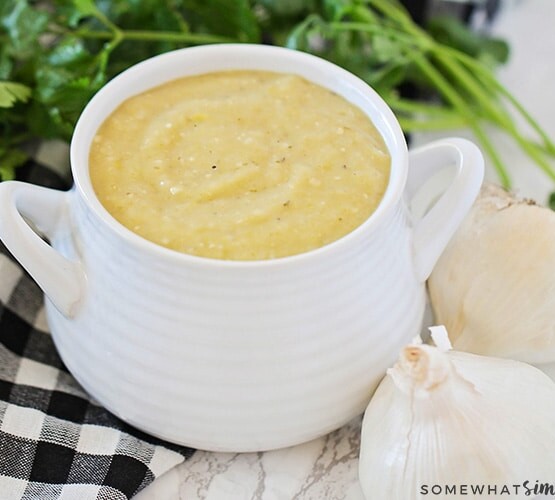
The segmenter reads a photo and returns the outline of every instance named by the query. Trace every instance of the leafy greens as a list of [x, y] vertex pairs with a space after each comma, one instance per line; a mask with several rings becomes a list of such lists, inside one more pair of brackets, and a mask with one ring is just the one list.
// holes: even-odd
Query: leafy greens
[[[507, 60], [508, 48], [504, 42], [482, 37], [451, 18], [434, 20], [426, 30], [415, 24], [403, 7], [394, 0], [133, 0], [122, 2], [106, 0], [3, 0], [0, 9], [0, 179], [14, 178], [16, 167], [25, 162], [28, 141], [54, 138], [69, 141], [78, 117], [91, 96], [113, 76], [142, 59], [180, 47], [213, 43], [269, 43], [309, 52], [335, 62], [361, 77], [377, 90], [398, 116], [405, 132], [466, 127], [471, 129], [496, 168], [502, 183], [508, 187], [510, 180], [499, 154], [488, 137], [487, 127], [494, 126], [508, 134], [535, 163], [555, 182], [555, 170], [548, 160], [555, 156], [555, 144], [526, 111], [495, 78], [492, 67]], [[515, 124], [515, 115], [519, 115], [537, 137], [530, 139]]]

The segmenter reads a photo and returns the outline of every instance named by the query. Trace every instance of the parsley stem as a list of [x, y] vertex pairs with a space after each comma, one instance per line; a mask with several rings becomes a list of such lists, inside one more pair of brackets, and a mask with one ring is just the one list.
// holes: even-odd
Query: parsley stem
[[400, 98], [395, 95], [390, 95], [388, 96], [384, 96], [384, 98], [392, 108], [405, 113], [418, 114], [429, 116], [436, 118], [441, 118], [456, 117], [460, 120], [459, 116], [451, 110], [439, 105], [421, 102]]
[[555, 156], [555, 144], [538, 123], [514, 96], [509, 92], [505, 86], [500, 83], [483, 63], [472, 58], [466, 54], [448, 47], [443, 47], [446, 54], [458, 60], [468, 68], [474, 75], [482, 80], [484, 84], [489, 85], [509, 102], [528, 124], [538, 135], [542, 140], [544, 144], [546, 152]]
[[[121, 41], [165, 41], [198, 44], [224, 43], [237, 42], [237, 40], [220, 36], [200, 33], [160, 31], [138, 30], [118, 30], [121, 35]], [[115, 38], [114, 33], [110, 31], [100, 31], [94, 30], [82, 29], [76, 31], [74, 35], [88, 39], [111, 40]]]
[[[404, 50], [407, 56], [427, 79], [432, 83], [437, 90], [453, 107], [460, 115], [460, 124], [466, 124], [473, 132], [485, 151], [491, 159], [502, 183], [506, 187], [510, 187], [510, 179], [506, 169], [498, 153], [476, 117], [472, 112], [465, 101], [448, 79], [427, 59], [426, 52], [432, 52], [436, 43], [418, 29], [414, 29], [411, 24], [406, 21], [404, 15], [399, 15], [395, 8], [394, 13], [398, 15], [393, 19], [403, 28], [411, 28], [405, 33], [395, 28], [359, 23], [344, 22], [340, 23], [332, 23], [331, 26], [337, 30], [350, 30], [384, 34], [384, 30], [390, 36], [405, 43]], [[380, 0], [371, 1], [386, 16], [391, 13], [388, 5]], [[488, 119], [495, 123], [498, 117], [497, 112]], [[416, 121], [409, 122], [404, 120], [406, 125], [416, 126]], [[540, 165], [544, 170], [546, 165]]]
[[530, 141], [526, 139], [516, 131], [509, 130], [509, 133], [527, 155], [531, 159], [543, 170], [545, 174], [553, 180], [555, 180], [555, 170], [551, 166], [540, 153], [537, 147]]
[[419, 68], [422, 74], [427, 77], [439, 92], [443, 95], [446, 100], [452, 104], [473, 132], [485, 151], [491, 159], [494, 166], [504, 187], [510, 187], [510, 179], [501, 159], [486, 133], [476, 118], [472, 113], [466, 102], [452, 85], [442, 74], [427, 58], [420, 54], [411, 54], [411, 59], [415, 65]]
[[403, 32], [393, 28], [381, 25], [372, 25], [361, 22], [346, 22], [342, 21], [340, 22], [333, 22], [328, 25], [333, 31], [356, 31], [390, 36], [396, 40], [403, 42], [408, 46], [413, 47], [415, 46], [415, 39], [407, 35]]
[[437, 49], [433, 51], [434, 59], [453, 77], [460, 87], [465, 89], [468, 93], [470, 97], [478, 106], [478, 108], [486, 112], [491, 121], [496, 123], [502, 126], [506, 125], [509, 118], [502, 108], [495, 105], [490, 91], [486, 93], [472, 76], [459, 64], [453, 60], [450, 56], [447, 56], [441, 51]]
[[431, 39], [428, 34], [413, 22], [409, 14], [401, 4], [390, 0], [368, 0], [367, 4], [380, 12], [387, 18], [396, 24], [409, 36], [413, 39], [420, 39], [421, 42], [429, 42]]
[[399, 115], [398, 120], [404, 132], [436, 131], [452, 129], [457, 129], [465, 126], [466, 124], [460, 117], [454, 116], [450, 118], [449, 117], [441, 118], [427, 118], [424, 120], [413, 119], [400, 116]]
[[555, 157], [555, 144], [538, 123], [527, 111], [522, 105], [506, 88], [494, 79], [493, 80], [497, 90], [498, 90], [520, 114], [532, 128], [540, 137], [544, 144], [546, 152]]
[[462, 128], [467, 126], [467, 122], [461, 118], [459, 114], [454, 111], [438, 105], [430, 104], [402, 99], [396, 96], [390, 95], [383, 98], [396, 114], [402, 127], [405, 132], [410, 132]]
[[452, 58], [442, 54], [436, 54], [436, 58], [441, 65], [458, 81], [461, 86], [467, 90], [472, 98], [475, 99], [480, 109], [487, 111], [490, 120], [507, 133], [518, 143], [521, 148], [550, 178], [555, 180], [555, 171], [543, 157], [538, 154], [538, 150], [532, 146], [530, 142], [521, 136], [509, 114], [501, 106], [494, 106], [492, 103], [491, 93], [487, 93], [480, 87], [479, 83], [481, 80], [473, 78], [461, 65], [456, 63]]

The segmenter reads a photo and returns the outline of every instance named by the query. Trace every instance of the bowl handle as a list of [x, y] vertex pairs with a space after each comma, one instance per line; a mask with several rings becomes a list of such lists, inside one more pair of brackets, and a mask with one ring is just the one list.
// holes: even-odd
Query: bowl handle
[[52, 236], [62, 228], [61, 222], [66, 213], [69, 192], [59, 191], [17, 181], [0, 182], [0, 238], [8, 249], [38, 284], [57, 309], [67, 317], [73, 317], [83, 294], [85, 277], [81, 264], [70, 260], [59, 253], [46, 242], [31, 228], [30, 224], [47, 237]]
[[427, 280], [440, 256], [471, 207], [479, 192], [484, 177], [484, 159], [478, 147], [470, 141], [460, 138], [445, 138], [415, 149], [409, 152], [409, 173], [407, 181], [406, 192], [410, 200], [418, 190], [430, 177], [449, 165], [456, 165], [456, 173], [452, 182], [423, 217], [413, 223], [413, 248], [415, 269], [419, 280], [423, 281]]

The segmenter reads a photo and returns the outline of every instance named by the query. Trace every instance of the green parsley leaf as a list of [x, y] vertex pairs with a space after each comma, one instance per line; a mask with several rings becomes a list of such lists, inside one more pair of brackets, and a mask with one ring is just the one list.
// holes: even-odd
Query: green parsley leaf
[[481, 59], [490, 64], [502, 64], [508, 61], [509, 53], [509, 49], [508, 45], [505, 41], [495, 38], [491, 38], [477, 33], [453, 17], [442, 16], [432, 19], [428, 24], [427, 29], [435, 39], [443, 44], [457, 49], [478, 59]]
[[0, 108], [10, 108], [17, 102], [27, 102], [31, 95], [31, 89], [27, 86], [19, 83], [6, 81], [0, 81]]
[[27, 160], [28, 156], [22, 151], [18, 149], [14, 149], [7, 151], [0, 148], [0, 180], [11, 180], [15, 178], [15, 168], [21, 165]]
[[252, 8], [248, 0], [237, 0], [233, 1], [223, 0], [186, 0], [184, 4], [186, 10], [189, 14], [194, 23], [199, 25], [203, 31], [225, 36], [234, 37], [239, 41], [255, 43], [260, 41], [260, 32], [257, 20], [255, 16]]
[[7, 33], [10, 41], [10, 54], [20, 59], [29, 58], [35, 54], [35, 50], [40, 40], [40, 36], [47, 27], [50, 17], [46, 11], [33, 7], [25, 0], [3, 0], [0, 12], [0, 28]]
[[[187, 46], [229, 42], [270, 43], [308, 52], [338, 64], [370, 84], [395, 109], [405, 132], [468, 127], [492, 161], [502, 183], [508, 187], [510, 180], [500, 157], [486, 130], [492, 126], [504, 132], [555, 182], [555, 170], [548, 160], [555, 158], [555, 143], [507, 90], [497, 81], [491, 68], [507, 60], [509, 48], [505, 42], [475, 32], [452, 18], [434, 21], [426, 30], [415, 23], [399, 0], [134, 0], [118, 2], [110, 0], [0, 0], [0, 177], [13, 177], [13, 169], [24, 161], [27, 141], [48, 138], [69, 140], [78, 117], [93, 94], [111, 78], [135, 63], [161, 53]], [[522, 119], [529, 130], [522, 129], [514, 115]]]
[[98, 9], [95, 4], [92, 0], [73, 0], [73, 4], [81, 15], [84, 17], [97, 15]]

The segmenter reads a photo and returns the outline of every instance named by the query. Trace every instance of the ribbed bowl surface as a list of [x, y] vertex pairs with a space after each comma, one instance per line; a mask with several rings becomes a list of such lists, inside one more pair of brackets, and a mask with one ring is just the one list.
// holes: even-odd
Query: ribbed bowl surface
[[87, 271], [87, 292], [78, 316], [69, 321], [48, 304], [48, 316], [55, 342], [69, 370], [94, 398], [128, 423], [164, 439], [202, 449], [234, 451], [264, 450], [301, 443], [331, 431], [363, 411], [376, 385], [397, 356], [402, 345], [419, 332], [424, 308], [424, 287], [414, 279], [409, 230], [402, 204], [385, 216], [383, 223], [333, 252], [317, 252], [309, 258], [277, 260], [256, 265], [230, 265], [185, 258], [160, 259], [113, 236], [75, 194], [74, 223], [77, 250]]

